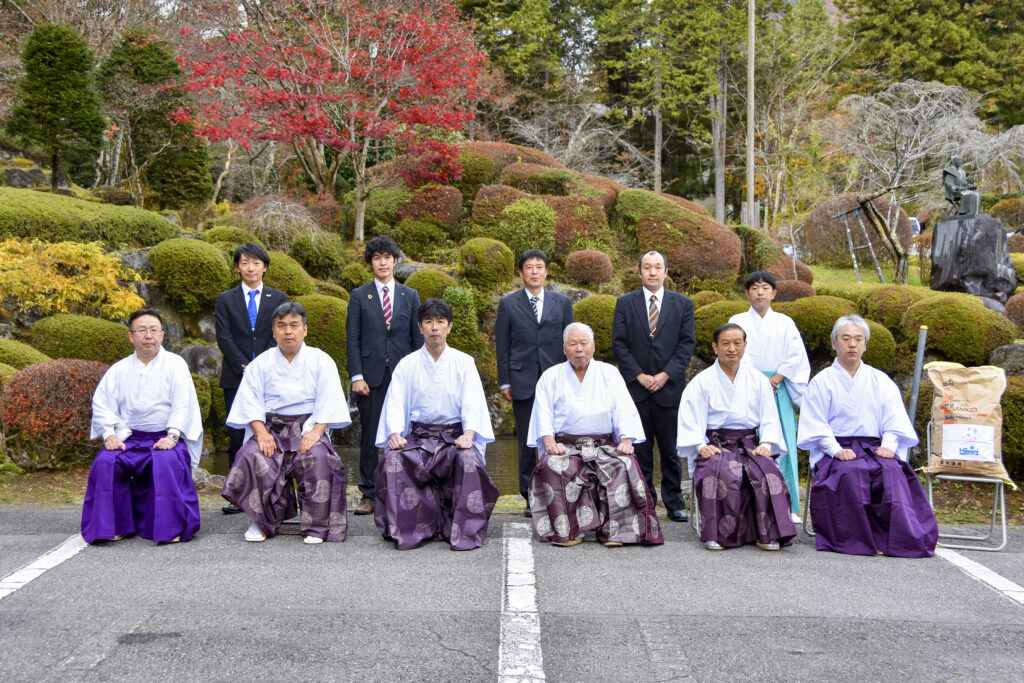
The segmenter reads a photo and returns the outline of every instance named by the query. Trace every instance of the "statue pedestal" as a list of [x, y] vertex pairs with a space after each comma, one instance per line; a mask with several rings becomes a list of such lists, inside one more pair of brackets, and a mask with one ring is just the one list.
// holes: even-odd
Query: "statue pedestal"
[[930, 287], [934, 290], [964, 292], [974, 295], [988, 297], [1004, 303], [1017, 287], [1016, 274], [1009, 257], [1006, 232], [1000, 220], [987, 214], [975, 214], [958, 216], [948, 216], [940, 220], [934, 230], [931, 257], [932, 261]]

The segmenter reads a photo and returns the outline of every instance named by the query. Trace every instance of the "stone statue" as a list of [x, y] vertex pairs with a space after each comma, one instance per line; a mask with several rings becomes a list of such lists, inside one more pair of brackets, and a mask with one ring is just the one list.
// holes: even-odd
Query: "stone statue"
[[979, 214], [981, 197], [977, 190], [977, 185], [968, 183], [966, 174], [962, 167], [962, 158], [958, 155], [952, 155], [951, 160], [951, 165], [943, 170], [943, 181], [945, 196], [952, 206], [949, 214], [963, 215]]

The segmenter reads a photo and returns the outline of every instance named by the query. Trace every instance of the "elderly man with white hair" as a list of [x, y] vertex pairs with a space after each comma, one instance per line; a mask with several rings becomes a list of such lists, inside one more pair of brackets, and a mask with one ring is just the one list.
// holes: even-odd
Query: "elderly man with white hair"
[[798, 447], [809, 450], [814, 474], [810, 506], [818, 549], [861, 555], [881, 554], [902, 557], [932, 557], [937, 539], [937, 523], [921, 485], [907, 461], [907, 450], [919, 442], [903, 404], [899, 389], [887, 375], [861, 361], [870, 337], [870, 328], [861, 316], [852, 315], [839, 318], [830, 333], [837, 360], [810, 381], [803, 401], [798, 431]]
[[537, 385], [527, 442], [530, 447], [539, 447], [539, 460], [530, 482], [529, 501], [537, 534], [541, 541], [560, 546], [571, 546], [580, 543], [585, 532], [596, 529], [597, 539], [607, 547], [618, 547], [628, 543], [661, 544], [663, 540], [652, 497], [633, 453], [633, 444], [644, 440], [644, 433], [638, 412], [621, 375], [614, 366], [594, 359], [594, 331], [584, 323], [574, 322], [563, 330], [563, 347], [567, 361], [551, 367], [543, 373]]

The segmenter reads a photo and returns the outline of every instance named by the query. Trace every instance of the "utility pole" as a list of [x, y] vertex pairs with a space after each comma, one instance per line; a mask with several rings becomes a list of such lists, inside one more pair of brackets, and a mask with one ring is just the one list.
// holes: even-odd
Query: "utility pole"
[[754, 119], [755, 49], [755, 0], [748, 0], [748, 53], [747, 76], [747, 123], [746, 146], [746, 185], [747, 225], [752, 228], [759, 229], [759, 212], [755, 203], [754, 133], [755, 132]]

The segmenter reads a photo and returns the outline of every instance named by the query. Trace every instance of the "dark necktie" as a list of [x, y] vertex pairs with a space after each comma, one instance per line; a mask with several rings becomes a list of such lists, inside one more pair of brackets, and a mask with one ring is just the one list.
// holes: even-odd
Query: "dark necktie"
[[535, 318], [539, 321], [539, 317], [537, 304], [540, 299], [539, 296], [531, 296], [530, 301], [531, 307]]
[[659, 315], [659, 312], [656, 303], [656, 295], [651, 295], [650, 299], [649, 314], [649, 333], [652, 338], [656, 332]]

